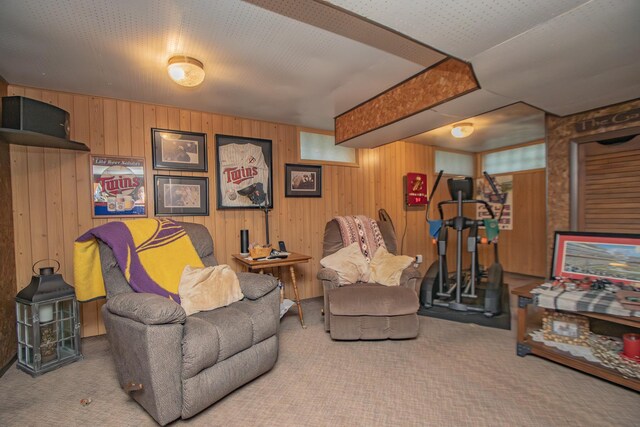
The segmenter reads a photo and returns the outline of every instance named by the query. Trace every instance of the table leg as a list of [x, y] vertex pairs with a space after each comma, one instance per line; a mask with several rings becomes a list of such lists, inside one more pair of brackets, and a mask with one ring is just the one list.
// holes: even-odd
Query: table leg
[[303, 312], [301, 306], [299, 296], [298, 289], [295, 276], [295, 271], [293, 266], [292, 264], [289, 268], [290, 273], [293, 286], [298, 312], [299, 318], [303, 329], [307, 329], [304, 323], [303, 315]]

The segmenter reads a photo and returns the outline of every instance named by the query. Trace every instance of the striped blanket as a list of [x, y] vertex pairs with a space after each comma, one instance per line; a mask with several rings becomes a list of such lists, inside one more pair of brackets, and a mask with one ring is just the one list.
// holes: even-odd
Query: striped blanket
[[126, 221], [108, 223], [90, 230], [78, 238], [74, 245], [74, 278], [75, 290], [78, 301], [84, 302], [106, 296], [100, 260], [98, 239], [102, 241], [110, 247], [122, 272], [134, 291], [153, 293], [169, 298], [179, 303], [178, 288], [183, 270], [188, 265], [195, 267], [204, 266], [184, 228], [172, 220], [166, 219], [138, 219]]
[[566, 291], [560, 288], [553, 288], [551, 284], [545, 283], [532, 290], [531, 293], [534, 294], [534, 303], [538, 306], [545, 308], [577, 312], [592, 312], [620, 316], [627, 316], [640, 317], [640, 311], [633, 311], [625, 309], [616, 298], [615, 294], [611, 292], [602, 290], [586, 291]]
[[356, 216], [338, 216], [334, 218], [338, 222], [344, 248], [357, 241], [361, 251], [369, 264], [371, 259], [379, 247], [386, 247], [385, 243], [379, 228], [375, 220], [361, 215]]

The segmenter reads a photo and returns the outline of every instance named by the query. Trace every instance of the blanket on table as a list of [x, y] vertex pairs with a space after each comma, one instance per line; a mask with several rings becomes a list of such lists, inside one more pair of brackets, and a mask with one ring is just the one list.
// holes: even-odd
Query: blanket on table
[[356, 216], [338, 216], [334, 218], [338, 222], [344, 248], [357, 241], [361, 251], [368, 263], [369, 263], [379, 247], [386, 247], [385, 243], [379, 228], [375, 220], [365, 216], [360, 215]]
[[108, 223], [90, 230], [78, 238], [74, 244], [74, 272], [75, 290], [78, 301], [89, 301], [106, 295], [99, 252], [99, 239], [112, 249], [119, 267], [134, 291], [152, 293], [167, 297], [179, 303], [178, 288], [183, 270], [188, 265], [195, 267], [204, 266], [184, 228], [172, 220], [166, 219], [138, 219], [126, 221]]
[[534, 295], [534, 303], [538, 306], [545, 308], [576, 312], [580, 311], [587, 312], [593, 312], [618, 316], [627, 316], [640, 317], [640, 311], [632, 311], [625, 309], [617, 299], [614, 293], [602, 290], [588, 291], [565, 291], [564, 289], [554, 288], [549, 284], [542, 284], [530, 292]]

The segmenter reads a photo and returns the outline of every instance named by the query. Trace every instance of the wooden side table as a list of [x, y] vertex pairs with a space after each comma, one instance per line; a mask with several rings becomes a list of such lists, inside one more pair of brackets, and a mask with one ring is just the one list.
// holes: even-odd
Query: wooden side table
[[[531, 330], [540, 328], [540, 323], [531, 324], [528, 319], [528, 306], [533, 303], [534, 296], [530, 291], [539, 285], [532, 284], [512, 289], [511, 293], [518, 297], [518, 322], [516, 352], [518, 356], [523, 357], [528, 354], [533, 354], [590, 374], [630, 388], [636, 391], [640, 391], [640, 380], [624, 376], [618, 371], [597, 363], [588, 361], [582, 358], [574, 356], [569, 353], [533, 340], [528, 336]], [[580, 315], [613, 323], [640, 329], [640, 319], [636, 317], [626, 317], [609, 315], [592, 312], [576, 312]]]
[[303, 329], [306, 329], [303, 317], [303, 312], [301, 307], [295, 273], [294, 265], [307, 262], [313, 257], [306, 255], [290, 252], [288, 258], [265, 260], [250, 260], [245, 258], [239, 254], [232, 254], [233, 258], [242, 265], [245, 271], [258, 271], [262, 274], [265, 268], [275, 268], [286, 267], [288, 266], [294, 290], [295, 297], [295, 301], [297, 305], [299, 318]]

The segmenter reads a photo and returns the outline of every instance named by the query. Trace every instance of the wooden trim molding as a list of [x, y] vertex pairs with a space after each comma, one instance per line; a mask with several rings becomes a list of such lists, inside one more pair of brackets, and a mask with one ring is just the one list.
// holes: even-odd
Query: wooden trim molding
[[471, 65], [460, 60], [449, 58], [429, 68], [335, 118], [335, 125], [336, 143], [341, 143], [353, 138], [388, 125], [480, 88], [472, 69]]

